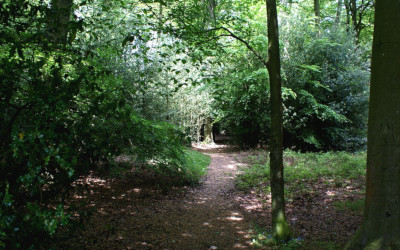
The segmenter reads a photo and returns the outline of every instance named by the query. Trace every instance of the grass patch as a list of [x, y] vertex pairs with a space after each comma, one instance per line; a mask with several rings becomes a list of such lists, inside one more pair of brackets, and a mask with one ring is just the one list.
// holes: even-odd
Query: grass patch
[[287, 173], [284, 178], [288, 181], [300, 180], [315, 180], [323, 177], [324, 178], [355, 179], [364, 176], [366, 171], [366, 154], [365, 152], [353, 154], [354, 153], [340, 152], [312, 153], [300, 153], [289, 150], [284, 151], [285, 167], [285, 172]]
[[207, 168], [210, 163], [210, 156], [201, 153], [189, 148], [185, 148], [181, 153], [179, 161], [176, 161], [176, 165], [169, 165], [165, 163], [143, 163], [135, 161], [134, 157], [122, 156], [113, 161], [105, 168], [101, 171], [103, 175], [113, 178], [131, 178], [145, 180], [153, 179], [152, 183], [165, 189], [168, 189], [174, 186], [195, 185], [199, 183], [203, 175], [207, 174]]
[[[285, 149], [284, 156], [285, 199], [289, 202], [294, 201], [292, 209], [305, 205], [311, 206], [310, 209], [323, 212], [324, 203], [323, 199], [338, 195], [343, 200], [346, 192], [354, 196], [356, 191], [359, 198], [359, 193], [364, 188], [362, 184], [366, 173], [366, 152], [357, 153], [337, 152], [315, 153], [300, 153]], [[267, 199], [265, 196], [270, 194], [269, 182], [270, 177], [269, 158], [265, 151], [253, 151], [246, 154], [248, 155], [241, 160], [248, 166], [241, 168], [241, 173], [237, 176], [235, 184], [240, 189], [246, 191], [254, 190], [261, 199]], [[318, 239], [295, 239], [289, 242], [281, 243], [274, 242], [269, 231], [255, 228], [252, 234], [252, 242], [255, 247], [271, 249], [326, 249], [331, 250], [342, 249], [341, 243], [330, 240], [330, 237], [321, 241]], [[356, 200], [351, 201], [334, 201], [333, 206], [338, 210], [352, 213], [352, 215], [361, 215], [364, 203], [364, 199]], [[307, 230], [311, 230], [307, 223], [304, 223]], [[324, 219], [317, 214], [313, 214], [319, 219]], [[333, 193], [328, 195], [324, 192], [328, 191]], [[298, 233], [302, 235], [307, 235], [300, 232]]]
[[189, 174], [190, 181], [193, 183], [197, 183], [200, 181], [201, 177], [205, 175], [207, 172], [207, 168], [210, 164], [211, 160], [210, 156], [201, 153], [192, 149], [186, 149], [184, 150], [186, 157], [186, 170]]
[[297, 249], [301, 249], [302, 243], [303, 243], [303, 239], [299, 238], [295, 238], [289, 241], [285, 242], [278, 242], [273, 239], [272, 235], [270, 230], [262, 228], [256, 224], [254, 224], [251, 233], [252, 240], [251, 241], [252, 245], [256, 248], [263, 248], [267, 247], [269, 249], [279, 249], [286, 250]]
[[356, 213], [362, 215], [365, 201], [365, 199], [358, 199], [360, 200], [350, 201], [337, 201], [333, 202], [333, 204], [338, 211], [342, 211], [344, 212], [351, 211]]
[[[317, 153], [300, 153], [289, 150], [285, 150], [284, 155], [284, 174], [285, 181], [288, 185], [292, 185], [295, 190], [309, 189], [306, 182], [314, 182], [319, 179], [329, 179], [336, 186], [342, 186], [343, 180], [364, 178], [366, 170], [366, 152], [358, 153], [337, 152]], [[243, 168], [241, 174], [237, 177], [236, 182], [237, 187], [245, 191], [257, 187], [269, 182], [270, 174], [268, 157], [264, 150], [257, 155], [254, 152], [243, 160], [250, 167]]]
[[269, 181], [269, 168], [264, 165], [258, 164], [253, 164], [251, 167], [247, 168], [242, 168], [241, 171], [243, 172], [236, 177], [236, 181], [235, 183], [238, 188], [243, 191], [247, 192], [251, 190], [252, 188], [261, 186], [260, 185], [260, 184], [265, 183]]

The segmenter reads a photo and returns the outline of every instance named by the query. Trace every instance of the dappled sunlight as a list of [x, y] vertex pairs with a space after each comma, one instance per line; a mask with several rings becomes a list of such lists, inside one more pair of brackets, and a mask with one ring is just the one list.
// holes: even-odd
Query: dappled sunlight
[[209, 228], [213, 228], [213, 225], [208, 222], [204, 222], [203, 225], [204, 226], [208, 227]]
[[261, 199], [254, 194], [254, 191], [252, 191], [251, 194], [243, 196], [239, 196], [235, 198], [235, 199], [245, 211], [249, 213], [252, 212], [262, 212], [266, 205], [270, 206], [271, 201], [267, 196], [266, 198], [268, 199], [263, 199], [264, 203], [261, 202]]
[[202, 201], [197, 201], [196, 204], [205, 204], [206, 202], [206, 200], [200, 200]]
[[231, 163], [223, 166], [222, 167], [222, 168], [227, 169], [233, 170], [237, 170], [240, 166], [241, 167], [245, 166], [245, 164], [243, 164], [235, 162], [229, 162]]
[[240, 214], [236, 212], [232, 212], [231, 215], [232, 216], [227, 217], [226, 219], [230, 221], [242, 221], [243, 219], [243, 218]]
[[192, 234], [188, 233], [183, 233], [182, 236], [186, 238], [191, 238], [194, 236]]
[[236, 243], [233, 247], [233, 248], [238, 249], [244, 249], [249, 248], [247, 247], [249, 246], [238, 243]]
[[229, 145], [225, 144], [209, 143], [211, 144], [197, 143], [192, 143], [192, 147], [194, 148], [201, 149], [225, 149], [230, 147]]
[[74, 182], [77, 184], [93, 186], [99, 186], [107, 188], [111, 188], [110, 187], [109, 183], [107, 183], [107, 180], [99, 178], [100, 177], [94, 177], [90, 175], [87, 177], [86, 177], [79, 179]]
[[74, 194], [76, 195], [73, 195], [73, 198], [76, 199], [82, 199], [86, 198], [86, 196], [78, 195]]
[[329, 190], [325, 192], [327, 196], [332, 197], [337, 196], [337, 193], [338, 192]]
[[140, 193], [141, 191], [141, 189], [139, 188], [133, 188], [135, 189], [128, 190], [127, 193], [133, 193], [131, 192], [136, 193]]
[[232, 165], [227, 165], [223, 167], [225, 168], [232, 169], [236, 169], [237, 167], [237, 165], [231, 164]]
[[152, 245], [146, 242], [141, 242], [140, 245], [150, 247], [152, 247]]
[[[246, 218], [253, 212], [263, 209], [255, 194], [251, 194], [251, 198], [241, 199], [236, 195], [233, 180], [239, 167], [244, 165], [237, 162], [232, 154], [218, 153], [211, 153], [212, 160], [208, 170], [209, 175], [205, 179], [203, 185], [194, 189], [186, 189], [180, 194], [175, 191], [170, 194], [163, 193], [152, 183], [140, 182], [133, 178], [109, 179], [93, 176], [80, 179], [89, 185], [89, 190], [83, 189], [83, 193], [77, 192], [72, 196], [76, 202], [88, 201], [82, 209], [90, 211], [94, 215], [91, 220], [84, 224], [91, 230], [86, 230], [82, 238], [96, 246], [118, 243], [118, 249], [146, 249], [155, 248], [188, 249], [192, 246], [200, 246], [206, 249], [242, 249], [252, 247], [250, 225]], [[214, 148], [225, 148], [216, 146]], [[95, 238], [97, 242], [92, 242]]]
[[105, 210], [104, 208], [100, 208], [98, 211], [99, 214], [103, 215], [107, 215], [108, 214]]

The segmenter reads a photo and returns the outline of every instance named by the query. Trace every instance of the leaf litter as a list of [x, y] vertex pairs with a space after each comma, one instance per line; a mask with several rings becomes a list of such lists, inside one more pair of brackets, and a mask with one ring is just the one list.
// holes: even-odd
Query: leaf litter
[[[76, 226], [74, 230], [69, 229], [61, 230], [54, 236], [52, 247], [58, 249], [250, 249], [255, 248], [253, 240], [255, 226], [267, 229], [271, 227], [270, 206], [270, 196], [259, 188], [245, 193], [236, 189], [234, 179], [244, 163], [239, 160], [246, 154], [229, 147], [215, 146], [211, 147], [202, 146], [195, 149], [211, 156], [211, 163], [208, 169], [208, 174], [199, 186], [172, 188], [166, 192], [159, 184], [160, 177], [144, 171], [136, 172], [121, 178], [108, 178], [95, 173], [78, 180], [67, 203], [69, 207], [79, 208], [79, 213], [75, 214]], [[302, 249], [316, 249], [310, 242], [320, 242], [333, 243], [338, 248], [342, 247], [355, 233], [361, 222], [361, 213], [356, 211], [339, 210], [334, 206], [334, 202], [361, 199], [363, 182], [359, 180], [340, 187], [331, 184], [325, 180], [320, 180], [314, 183], [305, 183], [310, 186], [307, 193], [293, 193], [291, 198], [287, 201], [286, 212], [288, 221], [296, 237], [305, 240]]]

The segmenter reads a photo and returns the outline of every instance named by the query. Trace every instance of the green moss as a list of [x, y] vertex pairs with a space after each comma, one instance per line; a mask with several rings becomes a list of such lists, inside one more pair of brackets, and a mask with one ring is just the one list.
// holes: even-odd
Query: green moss
[[274, 232], [273, 233], [273, 238], [277, 241], [287, 241], [291, 238], [292, 234], [289, 226], [286, 221], [280, 221], [276, 223]]

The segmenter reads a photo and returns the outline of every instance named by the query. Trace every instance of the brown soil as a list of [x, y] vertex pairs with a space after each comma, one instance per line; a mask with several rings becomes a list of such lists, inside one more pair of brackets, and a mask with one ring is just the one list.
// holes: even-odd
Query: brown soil
[[[73, 235], [61, 232], [55, 236], [53, 247], [57, 249], [230, 249], [253, 248], [251, 236], [255, 223], [268, 228], [270, 221], [270, 208], [269, 197], [253, 192], [246, 194], [235, 190], [234, 179], [239, 167], [244, 164], [238, 161], [242, 155], [228, 147], [215, 145], [211, 147], [197, 147], [197, 149], [211, 156], [211, 164], [208, 169], [208, 174], [200, 186], [193, 188], [180, 188], [165, 192], [147, 179], [134, 174], [126, 178], [107, 179], [92, 175], [79, 180], [89, 188], [81, 191], [77, 188], [69, 205], [80, 206], [80, 211], [92, 215], [85, 219], [80, 215], [76, 215], [83, 229], [74, 231]], [[332, 204], [334, 199], [326, 195], [337, 191], [320, 186], [318, 192], [311, 195], [300, 195], [288, 204], [288, 219], [297, 236], [307, 239], [336, 242], [342, 246], [353, 235], [360, 222], [360, 215], [336, 211]]]

